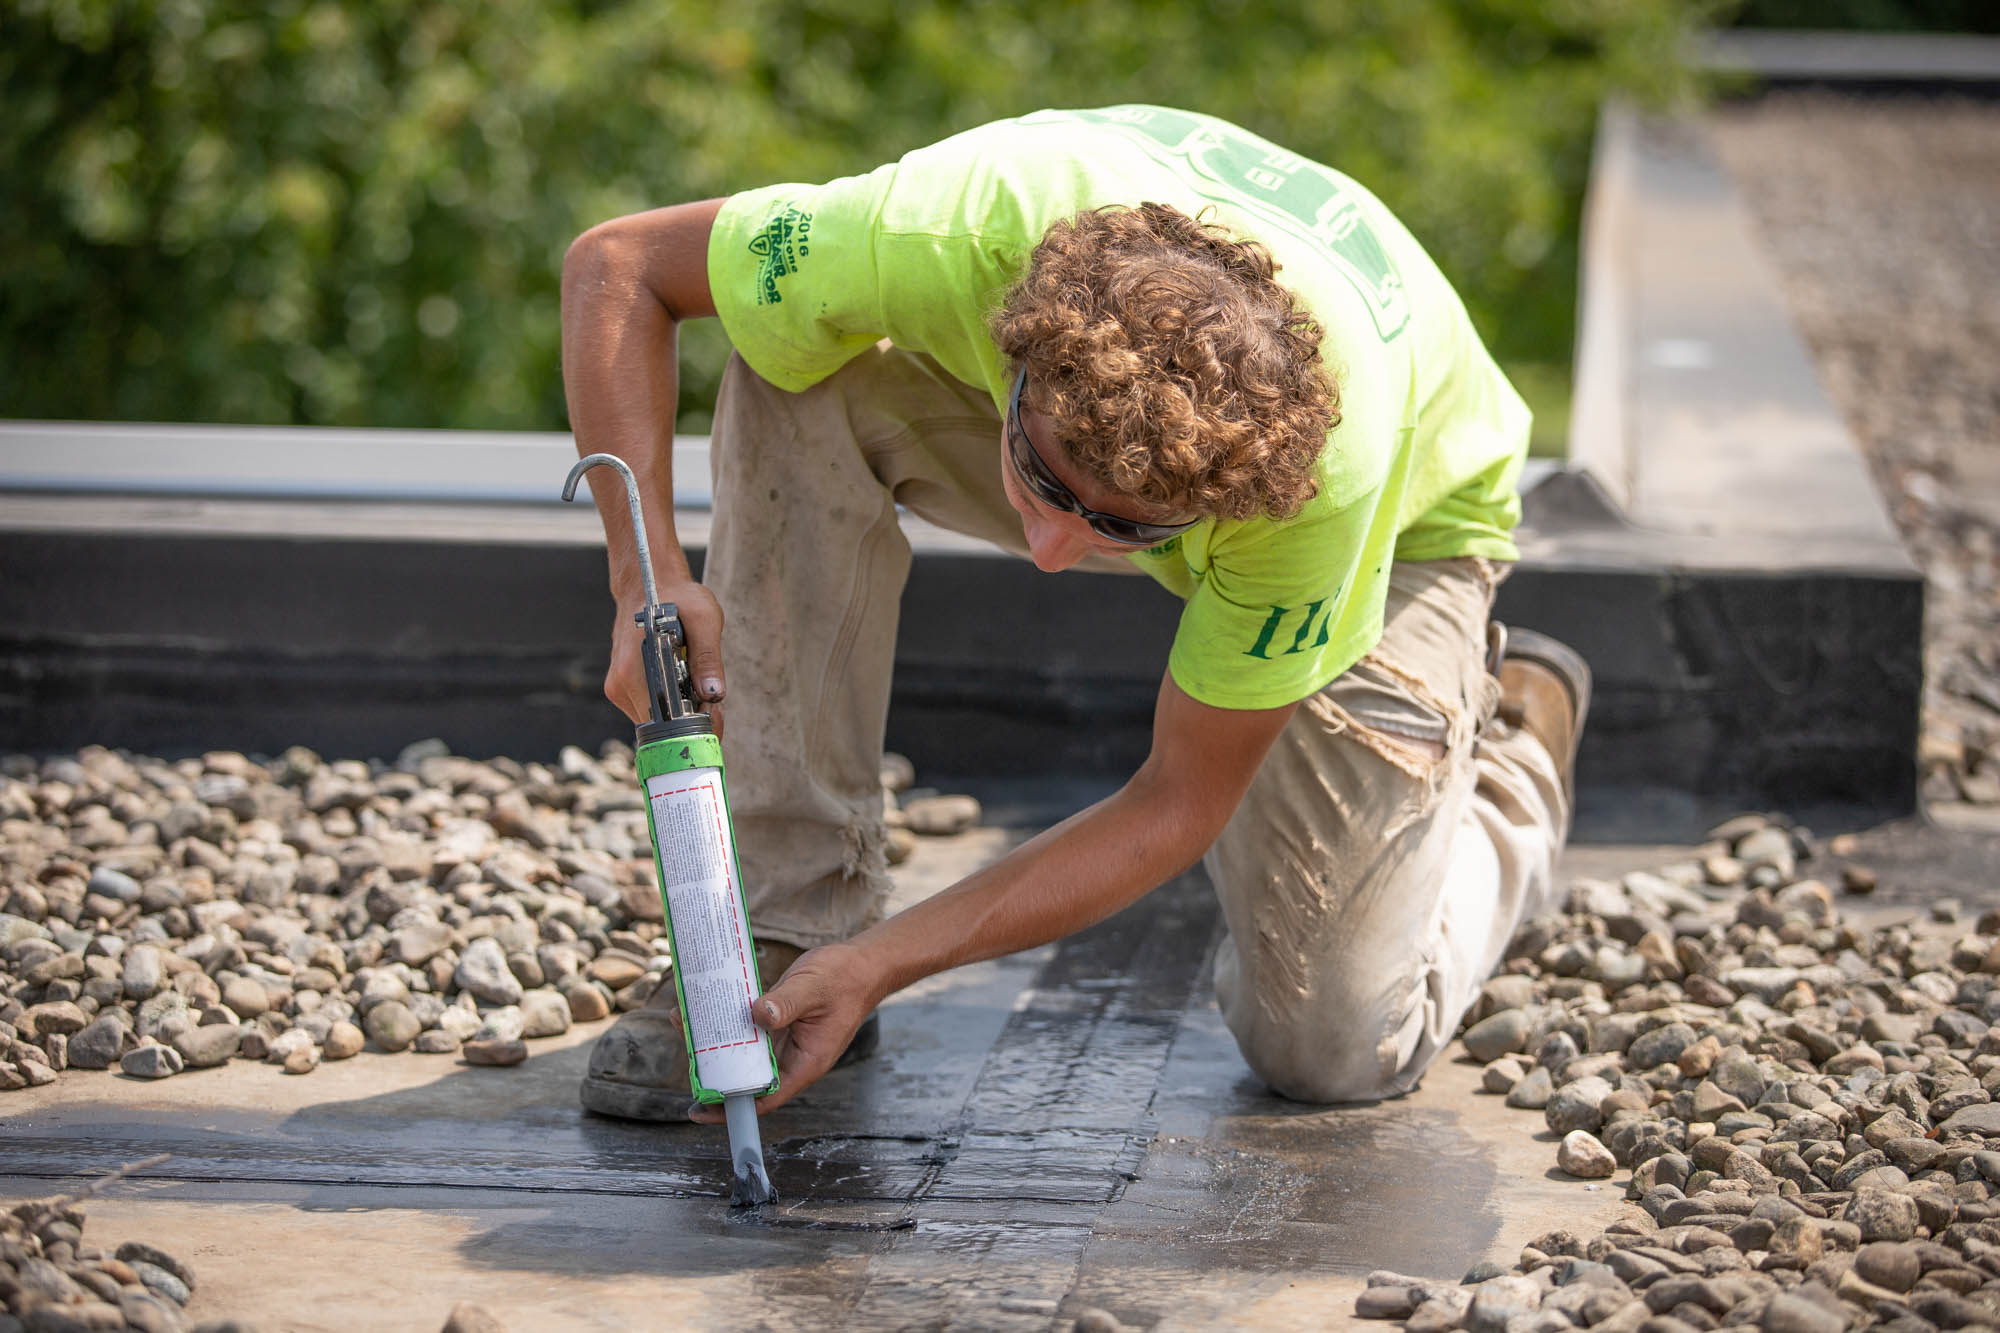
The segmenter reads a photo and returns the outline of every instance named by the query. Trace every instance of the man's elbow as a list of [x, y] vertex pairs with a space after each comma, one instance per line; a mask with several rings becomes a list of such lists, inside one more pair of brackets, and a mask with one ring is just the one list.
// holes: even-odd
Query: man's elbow
[[590, 228], [575, 238], [566, 250], [562, 267], [562, 290], [566, 298], [599, 288], [618, 270], [622, 252], [627, 248], [618, 235], [620, 219], [613, 219]]

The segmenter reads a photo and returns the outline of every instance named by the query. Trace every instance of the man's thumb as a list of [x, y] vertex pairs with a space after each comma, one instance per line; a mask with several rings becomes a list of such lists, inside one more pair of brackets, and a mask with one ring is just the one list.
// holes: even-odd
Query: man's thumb
[[753, 1005], [753, 1021], [766, 1030], [776, 1030], [789, 1025], [785, 1006], [768, 993]]
[[697, 699], [703, 703], [714, 704], [724, 700], [726, 692], [720, 651], [713, 647], [703, 647], [690, 652], [688, 661], [689, 675]]

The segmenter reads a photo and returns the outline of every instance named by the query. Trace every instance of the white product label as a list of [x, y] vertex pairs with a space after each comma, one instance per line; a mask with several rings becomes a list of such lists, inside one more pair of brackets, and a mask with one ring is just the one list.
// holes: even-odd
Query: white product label
[[647, 786], [686, 1013], [702, 1084], [723, 1093], [764, 1088], [771, 1081], [768, 1036], [751, 1020], [751, 1007], [759, 993], [753, 952], [735, 873], [735, 856], [720, 770], [710, 767], [653, 776]]

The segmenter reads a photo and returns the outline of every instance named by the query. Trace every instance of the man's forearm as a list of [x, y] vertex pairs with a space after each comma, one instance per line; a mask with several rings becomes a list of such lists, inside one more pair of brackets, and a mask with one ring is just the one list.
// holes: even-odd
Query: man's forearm
[[[580, 455], [601, 452], [619, 457], [630, 467], [646, 502], [647, 538], [659, 572], [686, 574], [688, 568], [673, 525], [671, 447], [678, 388], [676, 362], [677, 323], [637, 278], [635, 257], [594, 230], [573, 244], [564, 265], [562, 303], [562, 364], [570, 421]], [[586, 476], [605, 526], [613, 592], [622, 601], [637, 595], [642, 583], [622, 485], [613, 472], [594, 471]]]
[[848, 945], [860, 954], [876, 1003], [917, 980], [950, 968], [1035, 947], [1084, 928], [1118, 911], [1198, 860], [1217, 834], [1230, 811], [1194, 808], [1182, 793], [1147, 782], [1143, 773], [1116, 794], [1049, 829], [989, 867], [854, 938]]
[[1231, 818], [1272, 743], [1294, 713], [1295, 705], [1248, 711], [1222, 710], [1193, 700], [1166, 674], [1156, 706], [1153, 747], [1145, 764], [1116, 794], [1046, 831], [993, 865], [845, 943], [871, 1004], [934, 972], [1044, 944], [1107, 917], [1190, 865], [1206, 851]]

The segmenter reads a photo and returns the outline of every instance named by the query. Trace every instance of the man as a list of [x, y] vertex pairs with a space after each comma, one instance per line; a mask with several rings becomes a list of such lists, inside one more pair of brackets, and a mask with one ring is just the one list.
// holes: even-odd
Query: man
[[[1435, 265], [1382, 204], [1351, 180], [1215, 119], [1158, 107], [1030, 114], [958, 135], [866, 175], [815, 186], [786, 184], [613, 220], [579, 238], [564, 266], [564, 374], [578, 448], [624, 456], [647, 491], [660, 597], [680, 606], [696, 688], [718, 716], [729, 699], [725, 741], [748, 900], [768, 990], [756, 1018], [780, 1036], [781, 1104], [874, 1042], [873, 1009], [897, 989], [936, 971], [1042, 944], [1114, 913], [1204, 856], [1229, 928], [1215, 967], [1221, 1009], [1251, 1069], [1281, 1095], [1323, 1103], [1406, 1092], [1445, 1043], [1520, 919], [1544, 906], [1569, 815], [1568, 781], [1589, 675], [1569, 650], [1539, 639], [1501, 660], [1488, 608], [1512, 546], [1529, 419]], [[1187, 600], [1158, 695], [1151, 755], [1120, 791], [940, 894], [886, 921], [879, 771], [899, 594], [910, 560], [896, 505], [1032, 558], [1042, 570], [1127, 567], [1150, 575]], [[734, 344], [712, 434], [715, 510], [704, 580], [694, 584], [672, 527], [670, 461], [678, 322], [719, 313]], [[592, 1110], [654, 1120], [688, 1114], [685, 1058], [669, 988], [598, 1039], [581, 1095]], [[645, 712], [630, 615], [642, 599], [622, 499], [597, 472], [618, 611], [606, 694], [635, 719]]]

